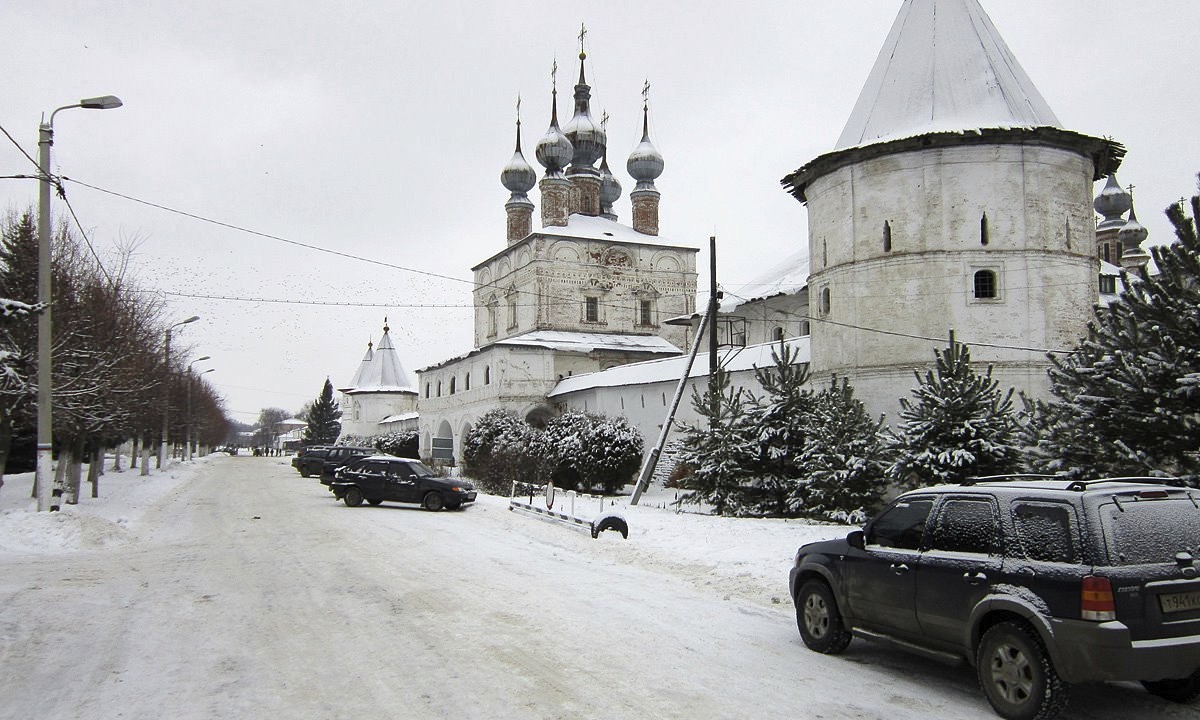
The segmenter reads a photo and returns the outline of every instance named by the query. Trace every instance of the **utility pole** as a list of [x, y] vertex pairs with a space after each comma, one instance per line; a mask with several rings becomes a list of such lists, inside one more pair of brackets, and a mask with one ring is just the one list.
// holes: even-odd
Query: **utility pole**
[[718, 293], [717, 286], [716, 241], [715, 236], [710, 236], [710, 288], [708, 314], [709, 322], [709, 384], [710, 406], [710, 430], [715, 429], [717, 416], [719, 411], [718, 359], [717, 354], [718, 344], [717, 331]]

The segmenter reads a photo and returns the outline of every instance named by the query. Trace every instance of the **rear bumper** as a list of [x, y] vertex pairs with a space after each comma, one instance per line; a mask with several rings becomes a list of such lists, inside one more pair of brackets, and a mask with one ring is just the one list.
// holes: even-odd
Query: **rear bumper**
[[1071, 620], [1056, 620], [1052, 625], [1057, 652], [1056, 667], [1061, 677], [1069, 682], [1084, 682], [1110, 680], [1132, 681], [1173, 679], [1186, 677], [1200, 669], [1200, 635], [1185, 636], [1152, 640], [1132, 640], [1128, 629], [1123, 623], [1115, 621], [1100, 623]]

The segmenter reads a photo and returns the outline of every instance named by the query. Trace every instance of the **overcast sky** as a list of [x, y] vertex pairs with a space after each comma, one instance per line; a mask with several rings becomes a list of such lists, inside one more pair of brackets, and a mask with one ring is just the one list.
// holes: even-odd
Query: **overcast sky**
[[[69, 198], [103, 258], [111, 258], [117, 245], [137, 241], [137, 274], [144, 287], [166, 292], [172, 320], [201, 315], [172, 339], [213, 360], [195, 364], [226, 399], [232, 418], [252, 422], [267, 405], [294, 411], [317, 396], [326, 376], [345, 385], [387, 315], [403, 364], [411, 372], [472, 348], [471, 266], [505, 247], [505, 192], [498, 175], [512, 154], [516, 97], [522, 95], [523, 141], [528, 161], [549, 122], [551, 63], [559, 60], [560, 119], [569, 120], [580, 24], [584, 22], [594, 117], [608, 111], [609, 162], [624, 188], [616, 207], [620, 222], [630, 222], [626, 158], [640, 138], [642, 83], [650, 79], [651, 137], [665, 158], [660, 227], [664, 240], [700, 248], [699, 267], [707, 268], [707, 237], [718, 237], [719, 284], [735, 290], [781, 257], [806, 250], [806, 210], [779, 187], [782, 176], [833, 148], [901, 3], [897, 0], [794, 0], [790, 2], [414, 2], [346, 0], [107, 0], [8, 0], [0, 3], [1, 124], [34, 158], [40, 114], [93, 95], [118, 94], [126, 106], [112, 111], [68, 110], [55, 119], [54, 171], [97, 187], [283, 239], [377, 261], [354, 260], [200, 221], [69, 182]], [[1135, 186], [1136, 208], [1154, 243], [1173, 237], [1162, 208], [1195, 190], [1200, 157], [1197, 139], [1200, 3], [1190, 0], [983, 0], [984, 9], [1066, 128], [1116, 139], [1129, 149], [1118, 178]], [[0, 208], [20, 210], [37, 204], [35, 180], [2, 180]], [[1, 136], [0, 175], [27, 173], [34, 168]]]

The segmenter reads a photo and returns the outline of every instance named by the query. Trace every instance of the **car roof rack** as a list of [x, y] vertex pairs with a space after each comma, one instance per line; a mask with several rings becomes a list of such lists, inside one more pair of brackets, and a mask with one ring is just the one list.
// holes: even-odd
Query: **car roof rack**
[[1121, 477], [1108, 477], [1091, 480], [1079, 480], [1073, 481], [1068, 485], [1067, 489], [1072, 491], [1081, 492], [1095, 485], [1112, 483], [1131, 484], [1166, 485], [1176, 487], [1188, 487], [1182, 479], [1174, 477], [1128, 476]]
[[985, 482], [1003, 482], [1027, 480], [1051, 480], [1060, 479], [1065, 480], [1064, 476], [1049, 474], [1017, 473], [1004, 474], [985, 476], [974, 476], [964, 480], [961, 484], [965, 486], [969, 486]]

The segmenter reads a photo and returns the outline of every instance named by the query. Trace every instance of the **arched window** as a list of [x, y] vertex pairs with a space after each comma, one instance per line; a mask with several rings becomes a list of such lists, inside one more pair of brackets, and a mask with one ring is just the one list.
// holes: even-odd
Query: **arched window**
[[431, 392], [431, 383], [427, 382], [425, 388], [425, 397], [429, 399]]
[[824, 288], [821, 292], [821, 313], [824, 315], [828, 315], [831, 311], [831, 292], [829, 288]]
[[810, 335], [810, 325], [809, 321], [805, 320], [800, 322], [800, 335], [801, 337]]
[[772, 332], [772, 341], [777, 342], [781, 342], [784, 338], [784, 329], [781, 327], [775, 327]]
[[471, 376], [469, 372], [465, 374], [464, 391], [469, 391], [471, 382]]
[[977, 299], [993, 299], [997, 297], [997, 289], [996, 276], [994, 272], [990, 270], [979, 270], [974, 275], [974, 297]]
[[889, 221], [885, 221], [883, 229], [883, 248], [884, 252], [890, 252], [892, 248], [892, 235]]
[[448, 387], [450, 396], [456, 394], [456, 378], [452, 376], [450, 379]]
[[989, 244], [989, 231], [987, 215], [984, 213], [981, 218], [980, 225], [980, 239], [981, 245], [986, 246]]
[[442, 394], [442, 384], [440, 380], [437, 382], [436, 391], [436, 396], [441, 398]]
[[485, 366], [485, 385], [490, 385], [491, 379], [490, 366]]

